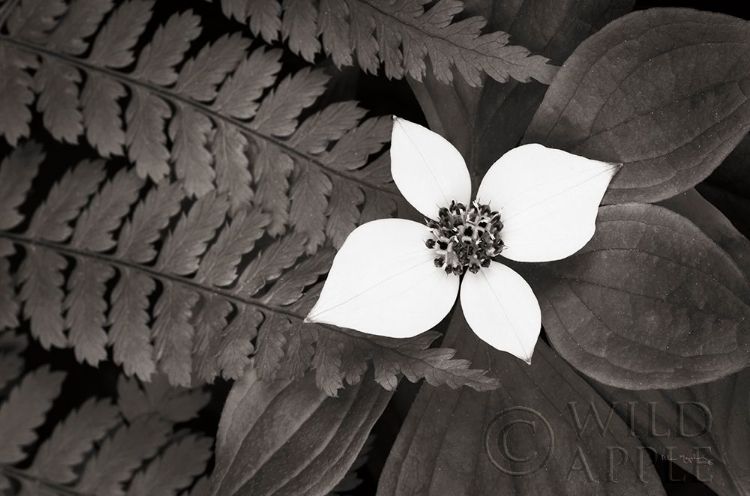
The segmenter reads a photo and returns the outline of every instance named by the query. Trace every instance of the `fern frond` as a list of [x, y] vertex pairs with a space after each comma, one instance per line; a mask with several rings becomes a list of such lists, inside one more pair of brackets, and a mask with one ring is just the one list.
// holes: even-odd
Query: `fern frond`
[[178, 420], [161, 414], [162, 410], [147, 402], [155, 397], [204, 397], [203, 392], [179, 390], [166, 386], [164, 381], [155, 387], [145, 386], [143, 396], [123, 396], [121, 385], [119, 405], [128, 404], [130, 417], [109, 399], [89, 398], [54, 427], [52, 434], [36, 447], [36, 429], [44, 423], [46, 414], [59, 394], [65, 375], [43, 367], [27, 374], [11, 391], [6, 401], [0, 404], [0, 429], [3, 441], [0, 453], [0, 487], [12, 488], [15, 481], [18, 491], [12, 492], [21, 496], [84, 495], [100, 494], [113, 495], [130, 495], [158, 494], [171, 495], [191, 485], [196, 477], [204, 473], [207, 461], [211, 453], [212, 441], [183, 429], [175, 431], [174, 424], [194, 418], [198, 410], [192, 407], [180, 413]]
[[548, 84], [556, 70], [544, 57], [530, 54], [526, 48], [509, 45], [509, 35], [503, 32], [481, 33], [487, 20], [477, 16], [453, 22], [464, 9], [463, 3], [457, 0], [441, 0], [427, 8], [432, 2], [425, 0], [322, 0], [318, 3], [310, 0], [220, 0], [222, 10], [226, 16], [248, 24], [253, 34], [269, 42], [279, 39], [287, 40], [291, 50], [311, 62], [323, 49], [338, 67], [352, 64], [355, 51], [359, 66], [367, 72], [376, 74], [382, 63], [386, 77], [400, 79], [407, 75], [421, 82], [426, 72], [425, 59], [429, 56], [431, 67], [438, 80], [447, 84], [452, 82], [454, 66], [471, 87], [481, 86], [485, 74], [502, 83], [511, 78], [525, 83], [533, 79]]
[[[18, 3], [6, 24], [7, 34], [0, 34], [0, 133], [12, 146], [29, 133], [30, 105], [35, 99], [45, 127], [58, 141], [77, 142], [83, 135], [102, 156], [125, 155], [135, 164], [139, 177], [159, 181], [173, 173], [189, 196], [202, 197], [213, 189], [226, 196], [233, 213], [251, 203], [271, 214], [270, 233], [278, 236], [290, 225], [303, 229], [309, 237], [307, 251], [312, 254], [322, 243], [327, 231], [339, 241], [352, 216], [326, 227], [329, 196], [338, 204], [345, 195], [355, 208], [364, 202], [377, 201], [377, 211], [391, 213], [398, 195], [387, 177], [367, 175], [367, 157], [379, 153], [388, 137], [383, 124], [375, 142], [359, 132], [360, 142], [352, 143], [364, 161], [359, 167], [338, 168], [327, 161], [327, 150], [343, 137], [342, 123], [348, 124], [346, 130], [375, 126], [354, 103], [340, 104], [306, 126], [301, 113], [315, 104], [329, 79], [321, 70], [304, 69], [281, 78], [280, 51], [260, 48], [248, 53], [251, 40], [234, 33], [202, 46], [194, 57], [186, 58], [200, 32], [200, 18], [190, 11], [175, 14], [156, 30], [145, 46], [141, 38], [151, 18], [152, 0], [126, 0], [113, 9], [112, 1], [73, 0], [68, 4], [55, 0]], [[313, 198], [298, 191], [313, 183], [331, 185]], [[285, 12], [292, 19], [309, 11], [300, 1]], [[314, 214], [311, 227], [304, 223], [298, 212], [309, 208]], [[315, 126], [316, 137], [296, 138], [298, 131], [305, 135]], [[299, 175], [301, 184], [290, 192], [290, 183]], [[336, 191], [344, 187], [355, 192]]]
[[[107, 356], [107, 346], [112, 345], [114, 360], [127, 372], [147, 381], [157, 369], [165, 373], [170, 383], [180, 385], [213, 380], [219, 373], [226, 378], [240, 378], [253, 353], [261, 376], [268, 379], [278, 374], [296, 378], [312, 367], [317, 370], [318, 385], [332, 396], [345, 382], [356, 383], [373, 360], [377, 379], [384, 387], [394, 388], [399, 373], [414, 381], [425, 378], [432, 384], [467, 385], [483, 390], [496, 384], [482, 372], [469, 369], [469, 362], [453, 359], [453, 351], [428, 349], [437, 334], [429, 333], [409, 341], [379, 339], [339, 328], [302, 323], [318, 295], [320, 278], [329, 270], [335, 250], [330, 246], [309, 257], [309, 237], [298, 229], [274, 240], [267, 236], [273, 217], [259, 209], [231, 211], [228, 196], [211, 192], [196, 200], [187, 199], [179, 185], [146, 186], [133, 171], [122, 170], [107, 180], [102, 163], [85, 161], [69, 170], [55, 186], [27, 222], [19, 212], [17, 198], [4, 207], [18, 216], [15, 228], [0, 231], [0, 242], [20, 251], [19, 298], [34, 335], [43, 346], [72, 347], [78, 359], [96, 365]], [[305, 130], [305, 142], [337, 167], [357, 169], [365, 160], [347, 145], [358, 138], [342, 128], [334, 133], [343, 137], [329, 150], [315, 129]], [[155, 383], [147, 403], [163, 415], [176, 421], [175, 414], [163, 413], [202, 404], [200, 399], [160, 398], [158, 391], [169, 391], [165, 382]], [[365, 130], [373, 147], [381, 141], [376, 132], [380, 120]], [[142, 398], [137, 388], [122, 386], [121, 397]], [[353, 219], [339, 219], [336, 232], [354, 229]], [[0, 314], [11, 312], [18, 305], [2, 302]], [[20, 161], [11, 156], [2, 167], [16, 167]], [[13, 154], [29, 153], [26, 146]], [[123, 406], [126, 417], [136, 416]]]

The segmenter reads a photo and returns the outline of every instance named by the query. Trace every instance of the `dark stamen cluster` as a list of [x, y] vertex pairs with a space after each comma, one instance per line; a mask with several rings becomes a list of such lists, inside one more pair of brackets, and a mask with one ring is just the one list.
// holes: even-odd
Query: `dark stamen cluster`
[[477, 273], [481, 267], [488, 267], [493, 259], [499, 255], [503, 248], [503, 243], [500, 238], [499, 233], [503, 226], [499, 212], [491, 210], [488, 205], [481, 205], [474, 201], [468, 208], [463, 204], [453, 201], [449, 208], [444, 207], [439, 210], [439, 220], [426, 219], [427, 225], [430, 229], [432, 237], [426, 240], [426, 246], [430, 249], [435, 250], [436, 256], [434, 260], [435, 266], [443, 269], [450, 274], [462, 275], [467, 270], [473, 273]]

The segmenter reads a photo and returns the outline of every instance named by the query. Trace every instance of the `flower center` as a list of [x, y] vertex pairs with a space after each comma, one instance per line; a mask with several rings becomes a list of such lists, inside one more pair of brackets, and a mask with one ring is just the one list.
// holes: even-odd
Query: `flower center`
[[498, 234], [503, 227], [500, 212], [491, 210], [489, 205], [473, 202], [468, 208], [464, 205], [453, 201], [449, 208], [444, 207], [439, 210], [439, 220], [426, 219], [426, 223], [430, 230], [431, 237], [426, 240], [426, 246], [435, 252], [434, 266], [444, 269], [448, 274], [462, 275], [467, 270], [475, 274], [483, 267], [488, 267], [493, 259], [499, 255], [504, 245]]

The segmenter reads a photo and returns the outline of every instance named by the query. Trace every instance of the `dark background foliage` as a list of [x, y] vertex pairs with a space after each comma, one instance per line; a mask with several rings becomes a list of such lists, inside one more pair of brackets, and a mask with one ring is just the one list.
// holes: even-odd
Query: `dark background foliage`
[[[97, 368], [78, 363], [71, 349], [44, 351], [36, 340], [30, 340], [30, 345], [25, 353], [27, 371], [49, 363], [53, 369], [69, 372], [62, 393], [39, 433], [41, 439], [48, 437], [54, 427], [69, 411], [91, 396], [114, 396], [119, 370], [111, 361], [105, 361]], [[395, 114], [416, 122], [426, 122], [406, 80], [390, 81], [384, 77], [365, 74], [356, 67], [347, 67], [339, 71], [323, 60], [315, 60], [328, 68], [333, 78], [325, 98], [335, 101], [350, 99], [357, 100], [374, 115]], [[349, 495], [375, 495], [378, 477], [419, 386], [403, 380], [398, 391], [373, 430], [375, 440], [367, 462], [357, 473], [364, 482]], [[45, 167], [35, 183], [37, 195], [29, 204], [33, 205], [44, 197], [50, 186], [62, 176], [67, 167], [85, 158], [97, 158], [97, 153], [88, 145], [74, 146], [64, 145], [51, 138], [42, 125], [39, 116], [35, 114], [31, 134], [43, 144], [49, 158], [54, 156], [59, 168]], [[636, 2], [635, 10], [641, 10], [656, 7], [689, 7], [701, 10], [723, 13], [750, 20], [750, 2], [734, 0], [641, 0]], [[654, 463], [669, 495], [710, 495], [715, 494], [691, 475], [665, 460], [655, 459]], [[240, 25], [228, 21], [213, 5], [201, 0], [180, 1], [179, 10], [192, 9], [203, 19], [204, 31], [195, 47], [202, 45], [201, 40], [211, 40], [230, 30], [235, 31], [241, 29]], [[187, 427], [214, 437], [222, 408], [231, 384], [219, 378], [211, 388], [212, 399], [199, 418], [191, 422]], [[175, 3], [163, 1], [156, 4], [154, 19], [160, 20], [151, 24], [151, 29], [167, 19], [175, 10]], [[307, 65], [302, 59], [285, 51], [284, 60], [284, 71], [294, 71]], [[110, 173], [128, 164], [124, 158], [110, 159]], [[742, 214], [719, 206], [730, 219]], [[0, 145], [4, 157], [9, 151], [8, 145]], [[741, 224], [736, 225], [746, 236], [750, 234]], [[149, 39], [151, 35], [147, 34], [141, 39]]]

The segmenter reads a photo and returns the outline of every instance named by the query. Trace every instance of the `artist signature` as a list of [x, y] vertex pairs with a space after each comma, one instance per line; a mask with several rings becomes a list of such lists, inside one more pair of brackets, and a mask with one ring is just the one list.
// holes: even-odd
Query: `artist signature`
[[670, 454], [661, 454], [660, 457], [663, 460], [673, 462], [678, 459], [687, 464], [706, 464], [713, 467], [713, 461], [705, 456], [699, 454], [695, 454], [687, 455], [681, 454], [677, 457]]

